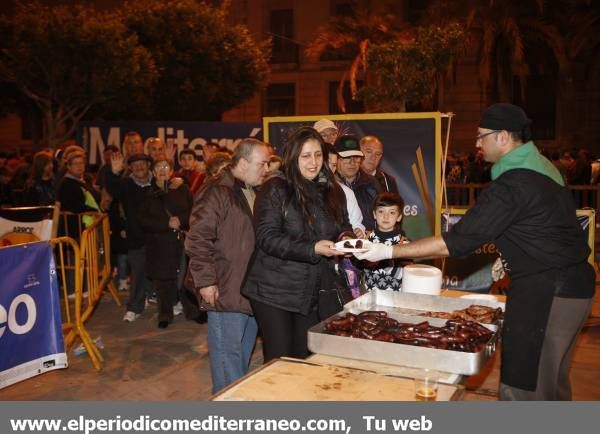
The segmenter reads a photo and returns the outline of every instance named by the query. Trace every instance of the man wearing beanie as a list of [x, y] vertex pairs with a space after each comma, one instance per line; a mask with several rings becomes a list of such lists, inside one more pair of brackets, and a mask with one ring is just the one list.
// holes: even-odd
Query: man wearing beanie
[[475, 144], [481, 149], [485, 160], [492, 163], [492, 182], [481, 194], [473, 208], [447, 233], [402, 245], [388, 246], [374, 243], [366, 253], [356, 254], [358, 258], [375, 262], [390, 258], [417, 258], [437, 256], [463, 256], [488, 243], [495, 243], [505, 269], [511, 279], [503, 325], [499, 396], [501, 400], [571, 400], [571, 391], [568, 371], [577, 336], [590, 310], [594, 293], [595, 272], [588, 262], [590, 250], [584, 233], [576, 217], [576, 207], [560, 173], [538, 150], [530, 139], [530, 122], [522, 108], [509, 104], [494, 104], [483, 112]]

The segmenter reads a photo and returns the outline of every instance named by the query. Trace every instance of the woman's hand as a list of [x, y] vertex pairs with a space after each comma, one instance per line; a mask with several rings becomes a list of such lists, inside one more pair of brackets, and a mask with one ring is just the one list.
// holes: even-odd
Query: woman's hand
[[326, 240], [320, 240], [315, 244], [314, 249], [316, 254], [323, 256], [329, 257], [343, 255], [344, 253], [339, 251], [335, 249], [335, 245], [332, 241]]
[[366, 238], [365, 233], [361, 228], [357, 227], [353, 229], [353, 231], [356, 236], [356, 238], [362, 239]]

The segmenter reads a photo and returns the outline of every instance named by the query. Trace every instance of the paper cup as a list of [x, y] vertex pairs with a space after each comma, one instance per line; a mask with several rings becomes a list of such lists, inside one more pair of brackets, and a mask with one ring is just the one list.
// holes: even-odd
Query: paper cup
[[402, 287], [403, 292], [433, 295], [438, 295], [441, 293], [442, 273], [440, 269], [432, 266], [421, 264], [406, 265], [403, 270]]

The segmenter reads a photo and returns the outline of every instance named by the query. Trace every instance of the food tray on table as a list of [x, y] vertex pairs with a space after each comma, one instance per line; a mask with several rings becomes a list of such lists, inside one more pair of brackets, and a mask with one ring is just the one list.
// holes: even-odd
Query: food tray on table
[[[418, 315], [427, 311], [436, 312], [448, 312], [467, 308], [473, 304], [473, 300], [460, 299], [419, 294], [374, 290], [346, 304], [342, 312], [312, 327], [308, 333], [308, 345], [310, 350], [315, 353], [360, 360], [420, 368], [426, 368], [465, 375], [473, 375], [478, 373], [495, 351], [501, 324], [481, 324], [491, 332], [491, 336], [484, 346], [477, 352], [469, 352], [425, 347], [393, 342], [387, 342], [330, 334], [325, 331], [325, 325], [335, 318], [343, 317], [348, 313], [358, 314], [367, 311], [385, 311], [388, 317], [405, 324], [418, 324], [427, 321], [431, 326], [440, 327], [447, 323], [445, 319], [425, 317]], [[504, 303], [492, 300], [477, 301], [477, 304], [504, 309]]]

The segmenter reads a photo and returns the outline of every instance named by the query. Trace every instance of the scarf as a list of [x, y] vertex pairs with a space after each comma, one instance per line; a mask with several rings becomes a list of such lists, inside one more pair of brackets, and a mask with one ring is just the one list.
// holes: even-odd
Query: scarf
[[541, 154], [532, 141], [531, 141], [517, 147], [503, 156], [492, 166], [491, 173], [491, 179], [495, 180], [507, 171], [515, 169], [526, 169], [534, 171], [549, 177], [561, 186], [565, 185], [564, 179], [556, 167], [546, 158]]

